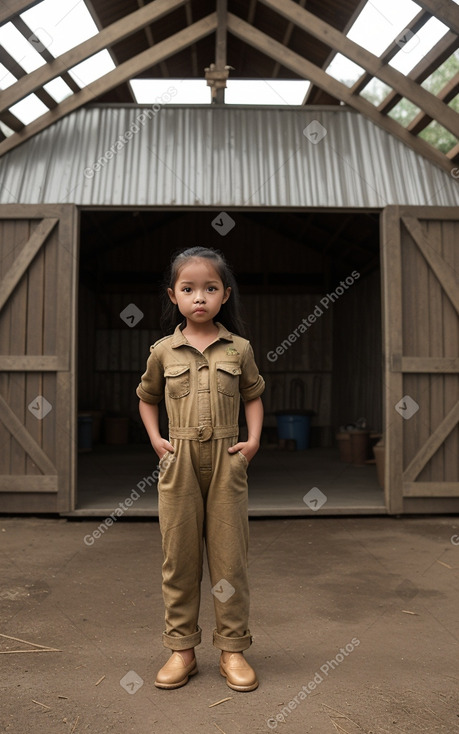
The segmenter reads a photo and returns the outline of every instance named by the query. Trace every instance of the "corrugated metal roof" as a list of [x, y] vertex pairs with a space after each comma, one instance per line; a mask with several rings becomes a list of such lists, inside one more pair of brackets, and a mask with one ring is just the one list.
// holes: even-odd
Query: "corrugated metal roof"
[[280, 207], [362, 207], [381, 208], [389, 204], [459, 206], [459, 188], [456, 180], [360, 115], [346, 108], [286, 107], [281, 108], [197, 106], [182, 107], [170, 105], [156, 108], [131, 106], [97, 106], [84, 108], [64, 118], [0, 159], [0, 203], [72, 203], [95, 206], [153, 206]]

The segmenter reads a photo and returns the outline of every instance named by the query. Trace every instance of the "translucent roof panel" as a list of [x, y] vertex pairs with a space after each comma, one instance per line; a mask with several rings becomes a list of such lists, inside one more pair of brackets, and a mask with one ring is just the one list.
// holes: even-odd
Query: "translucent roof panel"
[[21, 67], [28, 73], [47, 63], [33, 45], [37, 44], [39, 51], [42, 47], [42, 43], [37, 42], [37, 36], [31, 32], [30, 37], [30, 42], [19, 32], [11, 22], [9, 22], [0, 27], [0, 44]]
[[48, 108], [35, 94], [31, 94], [12, 106], [10, 110], [25, 126], [45, 113], [49, 111]]
[[401, 33], [420, 10], [419, 6], [410, 0], [369, 0], [364, 7], [347, 34], [348, 38], [362, 46], [375, 55], [380, 56], [396, 37]]
[[84, 87], [102, 76], [115, 69], [115, 65], [110, 55], [107, 50], [103, 50], [85, 60], [71, 69], [69, 69], [69, 73], [80, 87]]
[[211, 102], [211, 92], [205, 80], [175, 79], [132, 79], [130, 84], [136, 100], [140, 104], [206, 104]]
[[44, 1], [21, 14], [21, 17], [54, 57], [58, 56], [98, 33], [98, 29], [85, 3], [80, 0], [42, 0]]
[[63, 100], [68, 97], [73, 93], [71, 89], [61, 77], [57, 77], [48, 83], [44, 84], [44, 88], [57, 103], [61, 102]]
[[13, 84], [18, 80], [14, 77], [0, 62], [0, 89], [5, 89]]
[[270, 79], [266, 80], [229, 80], [225, 96], [225, 102], [229, 104], [255, 104], [278, 105], [301, 105], [304, 99], [310, 85], [308, 81], [297, 80], [285, 81], [273, 80]]
[[426, 55], [433, 47], [448, 31], [448, 27], [436, 18], [432, 18], [415, 34], [408, 32], [403, 34], [397, 41], [401, 49], [391, 60], [389, 64], [404, 74], [408, 74]]
[[330, 64], [326, 70], [327, 74], [350, 87], [365, 73], [364, 69], [338, 52], [334, 57]]
[[[301, 105], [310, 85], [308, 81], [294, 80], [290, 81], [268, 80], [254, 80], [228, 79], [225, 95], [225, 103], [230, 104], [291, 105]], [[131, 81], [131, 86], [137, 102], [143, 104], [211, 104], [211, 91], [205, 80], [155, 79], [137, 79]]]

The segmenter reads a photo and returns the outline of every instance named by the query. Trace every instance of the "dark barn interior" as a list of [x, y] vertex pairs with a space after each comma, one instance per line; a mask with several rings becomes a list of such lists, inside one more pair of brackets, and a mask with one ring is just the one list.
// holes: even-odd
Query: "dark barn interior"
[[[281, 446], [277, 433], [276, 412], [282, 410], [313, 410], [309, 447], [306, 451], [278, 451], [278, 455], [298, 463], [297, 471], [307, 472], [308, 460], [320, 464], [338, 460], [335, 434], [339, 426], [364, 417], [374, 434], [382, 431], [382, 399], [381, 308], [379, 251], [379, 216], [376, 212], [342, 213], [311, 211], [229, 211], [235, 225], [224, 237], [211, 225], [219, 211], [135, 210], [83, 211], [81, 215], [80, 250], [78, 403], [80, 414], [89, 411], [102, 420], [101, 431], [90, 455], [80, 452], [81, 497], [91, 484], [92, 501], [97, 493], [97, 475], [113, 452], [137, 457], [137, 451], [149, 451], [148, 438], [140, 420], [135, 389], [144, 370], [150, 344], [163, 335], [159, 325], [161, 280], [174, 250], [199, 244], [220, 249], [233, 267], [240, 290], [242, 308], [261, 373], [267, 382], [263, 398], [265, 415], [260, 458]], [[107, 426], [113, 418], [124, 418], [125, 446], [107, 446]], [[119, 315], [132, 303], [144, 316], [136, 316], [134, 326]], [[287, 340], [297, 325], [315, 313], [315, 319], [307, 323], [307, 331]], [[372, 483], [377, 488], [375, 467], [363, 467]], [[167, 435], [167, 423], [162, 410], [162, 428]], [[100, 457], [99, 469], [89, 465]], [[345, 480], [341, 477], [341, 491], [345, 493]], [[241, 409], [241, 429], [244, 421]]]

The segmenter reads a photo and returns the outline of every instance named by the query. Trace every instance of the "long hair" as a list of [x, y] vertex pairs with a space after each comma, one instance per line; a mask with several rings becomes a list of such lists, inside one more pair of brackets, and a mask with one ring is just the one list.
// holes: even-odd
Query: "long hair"
[[174, 289], [181, 268], [193, 258], [205, 258], [211, 261], [222, 281], [224, 288], [231, 287], [231, 292], [229, 298], [221, 307], [219, 313], [215, 316], [214, 321], [219, 321], [231, 332], [241, 336], [245, 336], [245, 325], [241, 315], [241, 307], [238, 287], [233, 273], [222, 252], [216, 249], [196, 246], [177, 251], [172, 255], [170, 266], [166, 274], [162, 289], [162, 310], [160, 322], [164, 335], [171, 334], [177, 326], [185, 320], [177, 305], [172, 303], [167, 292], [168, 288]]

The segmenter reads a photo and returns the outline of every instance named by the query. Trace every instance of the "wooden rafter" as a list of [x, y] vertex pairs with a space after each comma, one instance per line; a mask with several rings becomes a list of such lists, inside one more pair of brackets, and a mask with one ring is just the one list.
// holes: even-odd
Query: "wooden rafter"
[[[431, 50], [411, 71], [407, 76], [418, 83], [422, 82], [450, 56], [457, 49], [458, 39], [454, 33], [448, 32]], [[386, 114], [401, 100], [401, 95], [391, 91], [379, 106], [379, 111]]]
[[[294, 29], [295, 27], [294, 23], [290, 21], [288, 23], [282, 39], [283, 45], [288, 46]], [[282, 65], [278, 62], [275, 62], [272, 74], [272, 78], [276, 78]], [[304, 8], [306, 4], [306, 0], [299, 0], [299, 6]]]
[[[216, 4], [217, 12], [217, 23], [215, 47], [215, 65], [217, 71], [224, 71], [227, 61], [227, 0], [217, 0]], [[214, 99], [216, 103], [224, 103], [225, 97], [225, 87], [220, 87], [215, 90], [215, 95]]]
[[[459, 71], [440, 91], [437, 96], [446, 104], [452, 100], [459, 92]], [[411, 122], [406, 128], [414, 135], [419, 134], [433, 119], [424, 113], [420, 112]]]
[[[86, 6], [93, 20], [96, 25], [99, 32], [103, 29], [103, 25], [100, 20], [99, 16], [93, 4], [92, 0], [84, 0]], [[109, 47], [107, 51], [115, 66], [119, 65], [119, 60], [113, 48]], [[132, 89], [130, 85], [127, 85], [128, 93], [132, 101], [136, 102], [135, 96]], [[120, 99], [122, 99], [121, 94], [119, 89], [115, 90], [115, 91]]]
[[[149, 46], [152, 47], [155, 45], [155, 41], [151, 27], [148, 25], [144, 27], [144, 32]], [[168, 71], [168, 67], [166, 61], [161, 61], [159, 67], [160, 65], [161, 72], [164, 78], [168, 78], [170, 75]], [[145, 0], [137, 0], [137, 4], [139, 8], [145, 7]]]
[[421, 139], [415, 137], [394, 120], [381, 114], [373, 105], [362, 97], [353, 95], [347, 87], [330, 76], [320, 68], [303, 57], [286, 48], [269, 36], [256, 29], [230, 13], [228, 17], [228, 30], [237, 37], [256, 48], [267, 56], [280, 61], [285, 67], [289, 68], [301, 77], [309, 80], [348, 104], [388, 132], [404, 142], [419, 154], [429, 159], [444, 170], [451, 171], [452, 164], [444, 154], [437, 150]]
[[[430, 18], [430, 14], [421, 10], [410, 22], [405, 29], [415, 34], [421, 29]], [[379, 57], [381, 63], [387, 64], [400, 50], [400, 47], [394, 39]], [[373, 77], [370, 73], [365, 72], [355, 83], [351, 88], [353, 93], [356, 94], [360, 93]], [[411, 74], [406, 75], [413, 78]]]
[[116, 43], [152, 22], [160, 18], [184, 4], [187, 0], [153, 0], [155, 1], [103, 29], [96, 35], [71, 49], [46, 65], [39, 68], [28, 74], [18, 82], [2, 92], [0, 99], [0, 111], [4, 110], [45, 84], [77, 64], [103, 49]]
[[[197, 77], [199, 76], [198, 61], [198, 57], [196, 44], [192, 44], [190, 48], [191, 57], [192, 65], [192, 71], [194, 76]], [[193, 21], [192, 11], [190, 2], [187, 2], [185, 6], [186, 23], [188, 27], [192, 25]]]
[[171, 36], [155, 45], [152, 49], [147, 49], [85, 87], [78, 93], [66, 99], [58, 105], [54, 111], [45, 114], [31, 123], [19, 133], [13, 135], [3, 141], [0, 145], [0, 156], [7, 152], [70, 113], [137, 75], [212, 33], [216, 30], [216, 13], [212, 13], [189, 27]]
[[[360, 0], [354, 10], [347, 22], [342, 30], [345, 35], [350, 29], [360, 14], [367, 2], [367, 0]], [[311, 85], [308, 90], [306, 94], [302, 104], [304, 105], [308, 104], [311, 97], [315, 96], [317, 90], [315, 86]], [[334, 51], [331, 51], [321, 66], [325, 70], [331, 62], [334, 56]], [[321, 94], [324, 90], [320, 90]]]
[[352, 41], [339, 31], [300, 6], [292, 0], [259, 0], [264, 4], [294, 23], [300, 28], [341, 53], [408, 99], [459, 138], [459, 118], [456, 112], [446, 105], [439, 99], [394, 68], [383, 64], [379, 58], [356, 43]]
[[4, 0], [0, 6], [0, 24], [4, 24], [16, 16], [41, 2], [41, 0]]
[[459, 13], [458, 6], [451, 0], [417, 0], [418, 5], [430, 12], [432, 16], [434, 16], [457, 34], [459, 34]]

